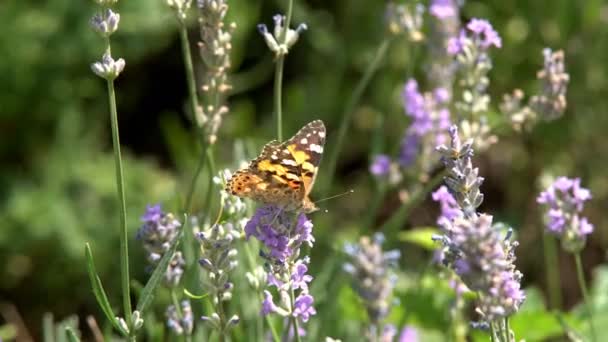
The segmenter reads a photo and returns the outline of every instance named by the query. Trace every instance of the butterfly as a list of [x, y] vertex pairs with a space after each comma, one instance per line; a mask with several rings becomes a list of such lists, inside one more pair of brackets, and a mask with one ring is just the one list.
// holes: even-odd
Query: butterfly
[[315, 120], [302, 127], [294, 136], [282, 143], [274, 140], [266, 144], [258, 157], [251, 161], [247, 167], [236, 172], [227, 182], [226, 191], [234, 195], [245, 198], [249, 198], [265, 204], [275, 205], [287, 211], [300, 211], [308, 213], [318, 210], [314, 203], [310, 200], [309, 195], [314, 185], [319, 165], [322, 158], [326, 134], [326, 130], [322, 121]]

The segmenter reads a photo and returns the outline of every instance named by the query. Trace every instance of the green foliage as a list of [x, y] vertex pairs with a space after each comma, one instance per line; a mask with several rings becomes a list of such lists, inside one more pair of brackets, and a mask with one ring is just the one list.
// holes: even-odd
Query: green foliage
[[[90, 72], [89, 64], [100, 58], [102, 42], [89, 29], [88, 19], [95, 9], [92, 1], [49, 0], [44, 2], [6, 1], [0, 5], [0, 131], [2, 135], [0, 179], [0, 261], [0, 289], [19, 309], [28, 326], [38, 326], [43, 313], [51, 311], [62, 317], [74, 312], [107, 316], [117, 329], [111, 304], [119, 304], [118, 212], [104, 83]], [[492, 53], [491, 94], [495, 104], [515, 87], [530, 93], [536, 90], [535, 74], [542, 64], [542, 47], [565, 48], [567, 68], [571, 76], [566, 116], [555, 122], [543, 124], [515, 140], [501, 130], [501, 142], [487, 153], [477, 156], [485, 178], [486, 210], [516, 229], [522, 245], [516, 250], [527, 287], [527, 301], [510, 323], [518, 338], [534, 341], [562, 338], [567, 335], [588, 336], [587, 314], [581, 305], [561, 314], [544, 306], [538, 211], [534, 207], [535, 181], [541, 173], [579, 175], [592, 190], [594, 198], [587, 211], [598, 232], [589, 242], [589, 259], [599, 264], [608, 242], [602, 230], [608, 222], [602, 207], [608, 197], [606, 128], [608, 103], [604, 94], [607, 84], [605, 3], [601, 1], [467, 1], [461, 16], [488, 18], [503, 36], [503, 48]], [[429, 239], [434, 233], [435, 210], [428, 202], [415, 209], [402, 206], [401, 194], [383, 191], [370, 203], [376, 191], [367, 171], [370, 153], [393, 152], [406, 126], [400, 95], [402, 85], [409, 76], [422, 80], [428, 63], [423, 46], [396, 39], [355, 109], [333, 184], [322, 184], [327, 165], [322, 164], [316, 193], [340, 193], [353, 187], [355, 194], [328, 201], [329, 213], [314, 214], [316, 243], [310, 264], [318, 314], [308, 325], [310, 341], [332, 336], [348, 341], [361, 339], [361, 326], [367, 320], [363, 307], [341, 271], [342, 257], [338, 251], [345, 240], [386, 224], [396, 231], [402, 229], [390, 243], [399, 247], [405, 257], [396, 292], [399, 302], [388, 320], [397, 326], [415, 325], [422, 341], [442, 341], [452, 337], [448, 327], [454, 322], [449, 313], [456, 297], [443, 275], [431, 266], [421, 269], [437, 246]], [[162, 202], [168, 210], [178, 212], [200, 151], [184, 109], [186, 94], [174, 20], [163, 1], [120, 0], [121, 26], [113, 41], [113, 53], [127, 61], [125, 71], [117, 81], [119, 116], [123, 141], [132, 274], [139, 284], [147, 284], [142, 251], [134, 237], [145, 204]], [[295, 0], [294, 23], [306, 22], [310, 28], [287, 57], [284, 86], [284, 131], [289, 134], [311, 119], [323, 119], [329, 129], [327, 152], [332, 149], [346, 103], [382, 40], [384, 2], [345, 0], [329, 2]], [[231, 112], [225, 119], [216, 151], [218, 167], [233, 166], [256, 153], [260, 145], [275, 136], [271, 95], [274, 62], [254, 28], [258, 22], [272, 23], [271, 15], [285, 8], [287, 1], [230, 1], [229, 18], [238, 25], [233, 38]], [[144, 316], [144, 336], [152, 341], [172, 338], [163, 326], [167, 294], [159, 289], [153, 304], [151, 300], [159, 278], [156, 271], [146, 287], [139, 287], [140, 306], [150, 305]], [[601, 266], [594, 269], [591, 292], [597, 328], [608, 324], [608, 268]], [[78, 322], [70, 319], [57, 323], [47, 315], [41, 332], [33, 327], [33, 333], [47, 341], [72, 341], [78, 335]], [[259, 316], [259, 298], [252, 293], [242, 273], [235, 280], [237, 302], [230, 309], [248, 318]], [[236, 340], [259, 340], [269, 328], [252, 319], [235, 332]], [[575, 278], [564, 272], [562, 281], [569, 304], [579, 301]], [[196, 48], [198, 29], [195, 17], [188, 22], [197, 72], [203, 71]], [[203, 208], [207, 179], [213, 175], [205, 169], [193, 203], [196, 208]], [[0, 338], [7, 340], [16, 335], [14, 323], [0, 325]], [[197, 317], [206, 312], [208, 299], [194, 298]], [[82, 250], [87, 241], [95, 252], [96, 268]], [[86, 265], [96, 285], [93, 293], [87, 279]], [[396, 210], [404, 213], [402, 221], [389, 219]], [[490, 122], [497, 122], [500, 112], [492, 107]], [[205, 331], [197, 330], [196, 341], [209, 338]], [[474, 332], [474, 340], [487, 340], [487, 334]], [[371, 204], [378, 209], [377, 217], [367, 214]], [[112, 324], [100, 323], [109, 338]], [[186, 287], [197, 296], [207, 291]], [[216, 210], [217, 193], [213, 193], [212, 211]], [[243, 257], [240, 265], [255, 266]], [[102, 301], [100, 313], [93, 298]], [[104, 295], [99, 279], [103, 282], [109, 298]], [[272, 322], [280, 329], [283, 322], [276, 319]], [[608, 340], [601, 328], [599, 340]], [[376, 136], [370, 149], [370, 135]]]

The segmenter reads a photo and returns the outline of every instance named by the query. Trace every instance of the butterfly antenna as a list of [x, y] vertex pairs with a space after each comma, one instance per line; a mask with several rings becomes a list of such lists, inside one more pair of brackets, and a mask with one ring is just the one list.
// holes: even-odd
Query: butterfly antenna
[[318, 200], [314, 203], [316, 204], [320, 202], [321, 202], [332, 199], [343, 196], [354, 193], [354, 191], [355, 190], [351, 189], [347, 191], [346, 192], [335, 195], [325, 198]]

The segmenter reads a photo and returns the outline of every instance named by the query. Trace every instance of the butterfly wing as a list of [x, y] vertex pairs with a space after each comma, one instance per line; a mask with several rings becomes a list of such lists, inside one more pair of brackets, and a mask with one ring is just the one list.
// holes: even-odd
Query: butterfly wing
[[293, 161], [290, 166], [294, 167], [303, 184], [305, 198], [309, 195], [314, 185], [318, 171], [318, 167], [322, 158], [326, 135], [326, 128], [321, 120], [316, 120], [307, 124], [301, 129], [291, 138], [284, 143], [281, 150], [288, 150]]
[[227, 183], [226, 190], [234, 195], [242, 197], [247, 197], [260, 202], [282, 206], [288, 206], [293, 207], [293, 203], [301, 201], [303, 189], [299, 176], [295, 174], [293, 169], [290, 166], [281, 164], [282, 159], [290, 158], [289, 152], [282, 149], [282, 145], [278, 141], [274, 140], [264, 146], [259, 156], [250, 162], [248, 168], [237, 171]]

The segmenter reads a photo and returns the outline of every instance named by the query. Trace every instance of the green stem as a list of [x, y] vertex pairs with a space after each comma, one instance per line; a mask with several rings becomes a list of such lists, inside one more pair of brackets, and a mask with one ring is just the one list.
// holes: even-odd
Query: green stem
[[211, 201], [213, 186], [213, 176], [216, 172], [212, 148], [207, 148], [205, 152], [205, 156], [209, 174], [204, 202], [203, 211], [204, 215], [209, 216], [210, 214]]
[[132, 311], [130, 299], [130, 280], [129, 271], [128, 248], [128, 233], [126, 223], [127, 214], [126, 209], [126, 203], [124, 187], [124, 179], [123, 170], [120, 147], [116, 102], [114, 84], [112, 80], [108, 80], [107, 83], [110, 111], [112, 133], [113, 147], [115, 162], [115, 166], [117, 189], [118, 197], [120, 204], [120, 252], [121, 274], [121, 282], [122, 288], [124, 316], [130, 331], [132, 331], [132, 324], [130, 316]]
[[560, 310], [562, 305], [561, 300], [561, 287], [558, 251], [555, 238], [544, 232], [543, 237], [543, 246], [546, 274], [546, 278], [549, 294], [549, 304], [551, 310]]
[[[371, 80], [385, 56], [392, 40], [391, 37], [386, 37], [379, 46], [372, 61], [368, 66], [355, 88], [345, 107], [342, 117], [335, 146], [328, 162], [327, 185], [332, 185], [338, 158], [342, 149], [350, 123], [352, 117], [355, 109]], [[324, 191], [328, 191], [330, 186], [326, 186]]]
[[197, 123], [196, 122], [196, 113], [198, 109], [198, 96], [196, 88], [196, 82], [195, 82], [193, 65], [187, 31], [187, 27], [183, 21], [178, 19], [179, 25], [181, 48], [182, 46], [182, 54], [185, 70], [187, 80], [187, 84], [189, 95], [189, 103], [193, 122]]
[[[301, 342], [301, 339], [299, 333], [299, 325], [297, 317], [295, 317], [292, 312], [291, 318], [292, 324], [294, 328], [294, 332], [293, 333], [297, 342]], [[294, 290], [292, 287], [291, 292], [291, 305], [292, 311], [294, 310], [295, 306], [295, 297]]]
[[280, 56], [277, 58], [276, 65], [274, 87], [275, 112], [276, 118], [277, 138], [280, 142], [283, 140], [282, 133], [282, 81], [284, 65], [284, 56]]
[[422, 188], [414, 192], [408, 202], [404, 204], [381, 226], [380, 231], [383, 231], [387, 235], [394, 233], [403, 223], [407, 218], [409, 214], [409, 211], [425, 198], [427, 194], [440, 184], [447, 171], [444, 170], [436, 175]]
[[219, 293], [216, 297], [217, 303], [216, 308], [220, 321], [219, 326], [220, 324], [219, 338], [220, 342], [224, 342], [226, 337], [225, 333], [226, 329], [226, 321], [224, 312], [222, 299]]
[[207, 151], [203, 151], [198, 159], [197, 165], [188, 189], [188, 195], [187, 195], [184, 207], [184, 212], [190, 213], [192, 204], [193, 197], [195, 192], [197, 182], [200, 175], [205, 165], [207, 158]]
[[594, 329], [593, 320], [593, 312], [585, 280], [584, 276], [582, 262], [581, 263], [580, 251], [574, 254], [577, 272], [578, 283], [582, 293], [586, 309], [588, 313], [588, 320], [592, 341], [597, 341], [596, 334]]
[[[244, 244], [245, 253], [251, 270], [255, 271], [256, 264], [255, 262], [255, 258], [252, 251], [251, 252], [250, 244], [245, 241]], [[265, 319], [270, 330], [273, 338], [274, 342], [280, 342], [281, 339], [269, 315], [265, 315]], [[264, 301], [263, 295], [260, 294], [260, 302]]]

